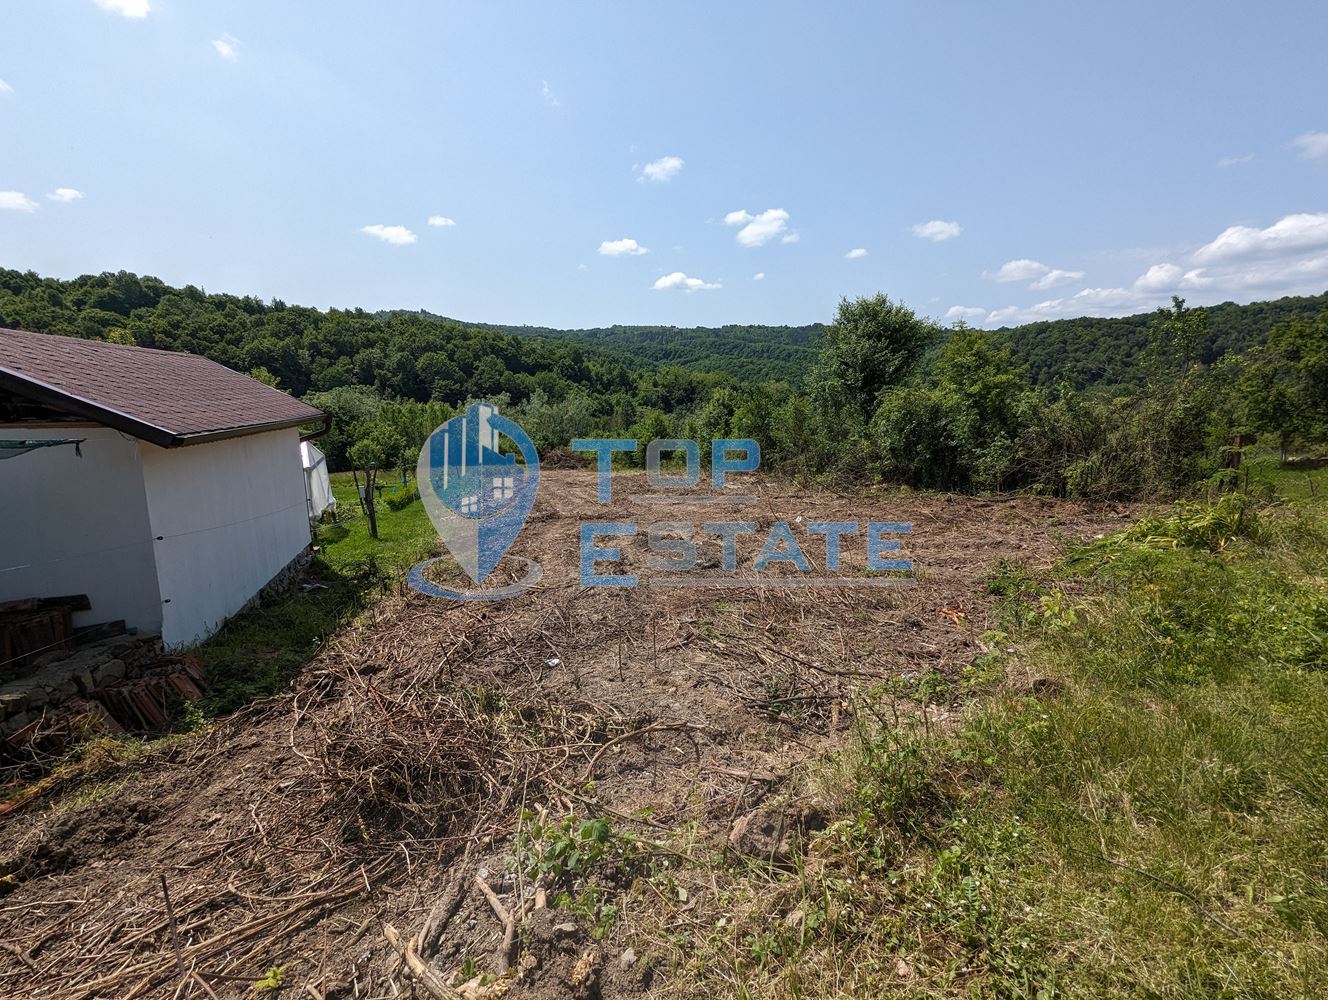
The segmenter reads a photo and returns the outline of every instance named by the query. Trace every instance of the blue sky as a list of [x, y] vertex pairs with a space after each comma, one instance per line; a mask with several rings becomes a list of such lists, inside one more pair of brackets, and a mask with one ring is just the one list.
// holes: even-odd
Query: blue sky
[[63, 277], [122, 268], [224, 291], [311, 305], [422, 308], [468, 320], [546, 325], [800, 323], [829, 319], [840, 296], [884, 292], [929, 315], [990, 325], [1042, 317], [1121, 314], [1154, 307], [1176, 292], [1198, 303], [1320, 292], [1328, 287], [1328, 5], [1223, 3], [670, 3], [210, 3], [197, 0], [8, 0], [0, 26], [0, 265]]

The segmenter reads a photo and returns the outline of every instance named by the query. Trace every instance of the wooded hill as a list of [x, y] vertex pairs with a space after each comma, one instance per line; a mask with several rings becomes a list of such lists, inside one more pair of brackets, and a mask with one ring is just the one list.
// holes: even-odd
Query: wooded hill
[[[802, 326], [727, 325], [715, 328], [632, 325], [562, 330], [553, 328], [466, 322], [465, 326], [524, 337], [565, 341], [621, 359], [624, 363], [647, 363], [679, 365], [694, 371], [726, 374], [740, 381], [782, 381], [797, 383], [815, 360], [824, 325], [819, 323]], [[419, 315], [445, 323], [458, 322], [422, 310]]]
[[[821, 323], [802, 326], [732, 325], [714, 328], [626, 325], [572, 330], [459, 321], [424, 311], [319, 310], [245, 296], [210, 293], [193, 286], [173, 287], [153, 277], [124, 272], [86, 275], [68, 281], [0, 268], [0, 326], [195, 352], [242, 371], [264, 369], [295, 395], [357, 384], [404, 399], [454, 401], [504, 392], [521, 399], [539, 386], [556, 398], [574, 386], [592, 394], [635, 393], [641, 376], [678, 382], [677, 367], [704, 377], [727, 376], [740, 384], [781, 381], [800, 386], [816, 360], [826, 328]], [[1139, 384], [1154, 313], [1118, 318], [1076, 318], [1032, 323], [995, 331], [1034, 385], [1049, 385], [1067, 377], [1074, 386]], [[1328, 307], [1328, 291], [1321, 295], [1207, 307], [1207, 332], [1199, 354], [1204, 362], [1263, 343], [1272, 327], [1292, 319], [1311, 319]], [[678, 386], [647, 395], [651, 404], [666, 409], [695, 395], [698, 386]]]
[[[1008, 341], [1015, 360], [1027, 367], [1032, 383], [1049, 386], [1064, 376], [1070, 378], [1076, 389], [1099, 383], [1110, 385], [1138, 384], [1143, 376], [1143, 355], [1150, 343], [1149, 329], [1156, 315], [1152, 312], [1117, 318], [1076, 318], [1031, 323], [994, 331]], [[1200, 360], [1208, 364], [1229, 353], [1241, 353], [1264, 342], [1273, 327], [1293, 319], [1310, 320], [1328, 307], [1328, 291], [1318, 296], [1289, 297], [1240, 305], [1231, 302], [1205, 307], [1209, 332], [1200, 347]]]
[[[566, 329], [465, 322], [461, 325], [524, 337], [563, 340], [615, 354], [627, 363], [631, 359], [680, 365], [695, 371], [725, 373], [740, 381], [784, 381], [798, 385], [815, 360], [825, 325], [819, 323], [802, 326], [729, 325], [718, 328], [620, 325], [604, 328]], [[1142, 378], [1142, 353], [1148, 348], [1153, 311], [1119, 318], [1074, 318], [1036, 322], [994, 330], [1008, 343], [1016, 363], [1027, 366], [1032, 383], [1047, 386], [1066, 376], [1077, 389], [1096, 384], [1137, 384]], [[1201, 359], [1209, 364], [1228, 352], [1239, 353], [1264, 342], [1271, 327], [1292, 319], [1312, 319], [1328, 306], [1327, 292], [1317, 296], [1290, 297], [1242, 304], [1228, 302], [1206, 308], [1209, 334], [1201, 348]], [[421, 315], [444, 322], [459, 322], [422, 311]]]

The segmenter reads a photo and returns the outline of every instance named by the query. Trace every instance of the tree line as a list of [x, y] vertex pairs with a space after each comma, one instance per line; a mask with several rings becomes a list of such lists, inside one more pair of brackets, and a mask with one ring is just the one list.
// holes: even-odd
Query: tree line
[[[668, 328], [612, 327], [590, 339], [475, 327], [423, 313], [320, 310], [184, 288], [121, 271], [62, 281], [16, 271], [0, 271], [0, 325], [196, 353], [264, 379], [334, 415], [334, 429], [322, 442], [332, 468], [412, 466], [427, 433], [473, 399], [494, 401], [525, 428], [543, 454], [578, 437], [690, 438], [702, 443], [727, 436], [759, 439], [767, 464], [801, 476], [862, 476], [920, 487], [964, 491], [1030, 489], [1057, 496], [1118, 497], [1170, 495], [1221, 473], [1254, 441], [1270, 442], [1287, 451], [1317, 447], [1328, 439], [1328, 297], [1191, 310], [1181, 301], [1129, 325], [1141, 330], [1128, 352], [1128, 377], [1091, 380], [1071, 363], [1044, 371], [1030, 363], [1010, 330], [948, 329], [881, 295], [844, 301], [824, 328], [787, 328], [774, 346], [810, 352], [798, 361], [800, 378], [744, 377], [641, 357], [622, 346], [637, 337], [659, 345], [661, 357], [691, 357], [704, 349], [705, 331], [680, 332], [680, 354], [669, 354]], [[727, 328], [733, 345], [760, 339], [756, 328]], [[1232, 315], [1267, 319], [1269, 327], [1232, 326]], [[1086, 329], [1111, 321], [1075, 320]], [[1214, 314], [1226, 325], [1215, 334]]]
[[[1203, 357], [1212, 335], [1207, 310], [1189, 308], [1181, 298], [1151, 316], [1136, 383], [1079, 389], [1068, 375], [1051, 385], [1037, 385], [1000, 333], [966, 327], [942, 328], [882, 295], [842, 301], [800, 389], [783, 382], [717, 383], [703, 396], [663, 408], [638, 401], [611, 415], [588, 396], [576, 392], [555, 400], [538, 389], [524, 399], [493, 399], [524, 427], [542, 453], [563, 446], [574, 437], [633, 436], [642, 447], [625, 461], [642, 463], [646, 442], [661, 438], [689, 438], [705, 448], [717, 438], [757, 438], [766, 464], [797, 476], [866, 479], [955, 492], [1029, 490], [1049, 495], [1103, 499], [1174, 496], [1215, 477], [1230, 476], [1248, 446], [1267, 442], [1288, 451], [1322, 448], [1328, 441], [1328, 312], [1276, 324], [1258, 347], [1208, 363]], [[368, 409], [341, 422], [356, 465], [356, 441], [373, 441], [357, 457], [388, 464], [412, 465], [430, 430], [455, 411], [445, 407], [422, 416], [407, 406], [377, 402], [366, 389], [348, 390]], [[308, 398], [327, 410], [338, 402], [323, 395]]]

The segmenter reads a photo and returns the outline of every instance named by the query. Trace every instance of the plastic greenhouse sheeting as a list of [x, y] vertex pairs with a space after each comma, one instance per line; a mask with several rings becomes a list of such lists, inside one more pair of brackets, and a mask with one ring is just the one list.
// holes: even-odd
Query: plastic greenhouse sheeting
[[310, 504], [309, 512], [311, 520], [318, 521], [329, 508], [335, 512], [337, 503], [331, 489], [325, 454], [310, 441], [303, 441], [300, 446], [306, 486], [306, 496]]

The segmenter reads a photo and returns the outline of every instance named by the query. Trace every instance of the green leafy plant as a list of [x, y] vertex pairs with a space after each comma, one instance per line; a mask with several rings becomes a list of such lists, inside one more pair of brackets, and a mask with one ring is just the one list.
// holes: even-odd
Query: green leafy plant
[[612, 846], [614, 833], [608, 820], [603, 818], [583, 819], [571, 813], [556, 821], [528, 810], [523, 816], [524, 823], [518, 839], [516, 854], [519, 865], [530, 879], [545, 877], [547, 881], [572, 880], [580, 877], [606, 857]]
[[286, 966], [282, 965], [273, 965], [267, 969], [263, 977], [254, 983], [252, 988], [257, 992], [278, 993], [281, 989], [285, 978]]

